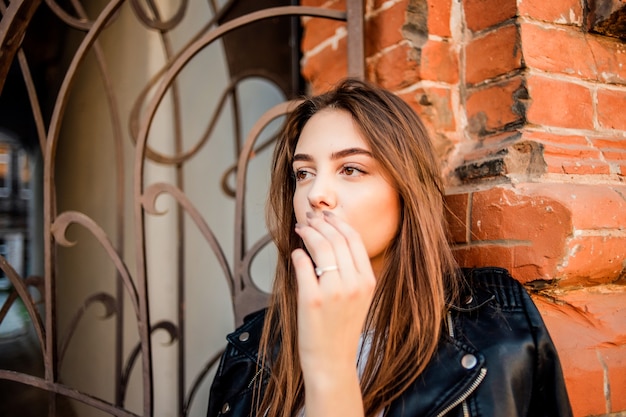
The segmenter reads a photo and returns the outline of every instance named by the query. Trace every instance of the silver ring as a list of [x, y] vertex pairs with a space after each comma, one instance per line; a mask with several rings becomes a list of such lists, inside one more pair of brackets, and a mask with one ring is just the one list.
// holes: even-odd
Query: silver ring
[[316, 267], [315, 270], [315, 274], [316, 274], [318, 278], [326, 272], [328, 272], [338, 270], [338, 266], [336, 265], [330, 265], [332, 266], [322, 267]]

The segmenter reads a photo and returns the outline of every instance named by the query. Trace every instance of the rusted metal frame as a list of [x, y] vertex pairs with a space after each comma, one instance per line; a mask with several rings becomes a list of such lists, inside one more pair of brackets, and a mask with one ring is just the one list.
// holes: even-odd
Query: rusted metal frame
[[[195, 36], [182, 47], [180, 51], [171, 57], [169, 62], [155, 74], [151, 78], [139, 94], [137, 99], [133, 105], [129, 118], [129, 130], [131, 134], [131, 138], [135, 145], [139, 127], [140, 113], [148, 95], [166, 72], [170, 69], [172, 63], [177, 61], [182, 53], [201, 37], [221, 18], [237, 0], [229, 0], [222, 8], [216, 11], [214, 16], [210, 20]], [[173, 156], [168, 156], [158, 152], [146, 146], [146, 155], [150, 160], [161, 163], [170, 164], [175, 164], [187, 160], [197, 153], [205, 144], [214, 128], [220, 113], [215, 114], [202, 137], [193, 148], [184, 153], [177, 154]], [[231, 94], [232, 89], [227, 89], [221, 98], [218, 107], [221, 111], [224, 102]]]
[[[46, 133], [40, 106], [28, 63], [23, 50], [20, 47], [17, 51], [17, 57], [31, 106], [41, 152], [43, 153]], [[4, 2], [0, 1], [0, 12], [3, 16], [3, 20], [7, 13], [7, 9]], [[2, 91], [2, 86], [4, 85], [6, 74], [0, 74], [0, 94]], [[0, 51], [0, 56], [4, 56], [1, 53]]]
[[98, 409], [117, 417], [141, 417], [141, 416], [127, 410], [118, 408], [117, 406], [101, 399], [78, 391], [58, 382], [53, 383], [45, 379], [12, 371], [0, 369], [0, 379], [3, 379], [23, 384], [44, 390], [51, 393], [62, 395]]
[[[77, 30], [86, 32], [90, 30], [94, 22], [88, 20], [85, 16], [78, 19], [68, 13], [60, 6], [53, 0], [45, 0], [46, 4], [55, 15], [62, 21], [70, 27]], [[76, 6], [75, 1], [72, 5]]]
[[[273, 74], [263, 70], [249, 70], [241, 73], [236, 76], [231, 78], [230, 82], [222, 96], [222, 100], [218, 106], [218, 110], [225, 100], [227, 95], [236, 88], [239, 83], [248, 78], [261, 78], [277, 83]], [[237, 170], [237, 162], [235, 161], [222, 175], [220, 180], [221, 188], [225, 195], [234, 198], [236, 194], [236, 185], [234, 188], [230, 186], [228, 182], [229, 176], [235, 174]], [[277, 137], [273, 137], [254, 149], [253, 155], [255, 155], [272, 144]], [[241, 148], [244, 144], [240, 144], [238, 148], [235, 158], [237, 158], [241, 152]]]
[[[124, 252], [124, 236], [125, 224], [124, 219], [125, 197], [125, 176], [123, 142], [123, 136], [119, 108], [114, 91], [113, 84], [108, 72], [105, 58], [100, 43], [96, 40], [93, 45], [93, 50], [99, 70], [101, 74], [113, 129], [113, 134], [116, 170], [116, 248], [119, 254]], [[124, 309], [124, 287], [123, 278], [118, 271], [116, 275], [115, 290], [115, 340], [114, 359], [115, 403], [122, 407], [120, 385], [123, 356], [124, 335], [123, 331]], [[88, 21], [88, 16], [81, 3], [76, 0], [70, 0], [81, 21]]]
[[[117, 193], [116, 198], [117, 230], [116, 228], [117, 243], [116, 247], [119, 252], [123, 252], [124, 244], [123, 238], [124, 232], [124, 176], [121, 122], [112, 84], [107, 71], [103, 53], [99, 44], [96, 40], [93, 45], [94, 52], [103, 80], [114, 131], [114, 144], [117, 168], [116, 173]], [[116, 311], [115, 361], [115, 390], [116, 404], [121, 406], [120, 383], [122, 362], [123, 334], [124, 298], [123, 279], [118, 272], [116, 279]], [[68, 25], [81, 30], [87, 30], [92, 26], [80, 2], [72, 0], [72, 4], [81, 19], [79, 21], [66, 13], [55, 2], [47, 1], [48, 6]], [[63, 356], [74, 330], [71, 326], [69, 332], [61, 346], [61, 353], [58, 358], [57, 367], [60, 366]], [[72, 322], [77, 323], [81, 316], [79, 311]]]
[[235, 231], [242, 231], [236, 237], [236, 266], [235, 275], [240, 281], [240, 285], [235, 287], [236, 291], [232, 295], [236, 324], [239, 325], [243, 323], [243, 318], [248, 314], [264, 306], [267, 301], [267, 296], [259, 292], [250, 276], [249, 267], [253, 257], [265, 245], [270, 242], [268, 236], [262, 237], [249, 253], [253, 254], [250, 258], [244, 254], [245, 250], [241, 244], [242, 240], [245, 208], [246, 182], [246, 177], [248, 165], [256, 141], [262, 131], [271, 121], [288, 113], [300, 101], [286, 101], [275, 106], [258, 119], [248, 136], [238, 160], [235, 217]]
[[[44, 359], [45, 373], [45, 379], [50, 383], [55, 383], [58, 379], [56, 319], [56, 306], [55, 291], [56, 285], [55, 270], [56, 260], [52, 227], [53, 219], [56, 215], [54, 171], [54, 162], [62, 118], [69, 98], [69, 93], [77, 69], [104, 26], [122, 4], [124, 0], [115, 0], [109, 2], [84, 38], [72, 60], [65, 75], [54, 106], [49, 129], [45, 145], [44, 160], [44, 246], [45, 288], [44, 292], [46, 311], [46, 354]], [[143, 329], [140, 320], [139, 327], [140, 335]], [[152, 393], [146, 393], [144, 397], [150, 397]], [[140, 305], [142, 300], [136, 300]], [[151, 378], [150, 368], [148, 372]], [[148, 357], [150, 352], [148, 346]]]
[[[144, 161], [144, 154], [146, 146], [148, 133], [157, 109], [172, 81], [189, 61], [202, 49], [226, 33], [239, 27], [253, 22], [278, 16], [303, 15], [323, 17], [345, 21], [346, 13], [344, 12], [313, 7], [291, 6], [284, 6], [258, 11], [232, 20], [203, 35], [180, 54], [167, 70], [147, 107], [143, 122], [139, 127], [134, 165], [135, 169], [134, 176], [135, 201], [138, 201], [143, 192], [143, 182], [142, 177]], [[145, 216], [140, 203], [135, 205], [135, 213], [137, 233], [137, 252], [138, 257], [137, 264], [142, 266], [138, 273], [142, 274], [138, 278], [140, 282], [147, 282], [145, 278], [145, 242], [142, 233], [145, 221]], [[243, 258], [241, 243], [241, 239], [237, 239], [235, 247], [235, 265]], [[252, 293], [248, 291], [243, 294], [254, 298], [254, 305], [259, 304], [259, 298], [264, 301], [264, 297], [260, 292]], [[242, 298], [231, 293], [233, 300]], [[241, 223], [238, 223], [235, 230], [241, 230]], [[243, 275], [235, 274], [238, 278]], [[241, 272], [240, 267], [236, 268]]]
[[199, 231], [205, 239], [213, 248], [217, 259], [224, 274], [228, 277], [231, 273], [227, 258], [220, 245], [217, 239], [201, 214], [181, 189], [171, 184], [162, 182], [157, 182], [146, 187], [143, 194], [139, 197], [138, 202], [145, 210], [149, 214], [156, 215], [163, 214], [156, 209], [156, 200], [159, 195], [165, 192], [172, 196], [175, 200], [187, 213], [195, 224]]
[[347, 0], [346, 8], [347, 14], [347, 54], [348, 76], [364, 79], [365, 75], [364, 40], [364, 0]]
[[[219, 262], [226, 277], [230, 277], [232, 283], [232, 278], [229, 265], [225, 255], [217, 239], [206, 222], [201, 214], [180, 188], [168, 183], [160, 183], [152, 184], [146, 188], [141, 200], [145, 210], [148, 214], [162, 214], [157, 211], [155, 204], [157, 197], [161, 194], [166, 192], [171, 195], [178, 204], [190, 217], [196, 227], [212, 248]], [[180, 416], [186, 416], [193, 397], [197, 391], [204, 375], [209, 371], [219, 358], [219, 354], [212, 358], [201, 373], [196, 378], [190, 388], [189, 394], [183, 393], [179, 399], [181, 403]]]
[[[18, 292], [14, 286], [9, 293], [5, 302], [0, 309], [0, 325], [17, 299], [21, 299]], [[41, 277], [37, 276], [31, 276], [22, 280], [19, 276], [15, 279], [19, 282], [23, 280], [24, 288], [31, 287], [38, 287], [41, 283]], [[35, 312], [35, 303], [29, 293], [26, 300], [22, 300], [23, 303], [29, 303], [32, 311]], [[44, 333], [38, 336], [38, 342], [40, 343], [40, 347], [43, 345], [45, 338], [40, 336]], [[43, 325], [39, 316], [40, 330], [43, 330]], [[0, 265], [4, 262], [8, 263], [5, 258], [3, 262], [0, 258]], [[16, 272], [14, 276], [18, 276]], [[43, 356], [43, 350], [41, 352]]]
[[188, 5], [188, 0], [181, 0], [178, 8], [176, 12], [169, 20], [165, 21], [160, 20], [158, 13], [155, 12], [157, 8], [152, 0], [145, 0], [148, 5], [152, 10], [155, 15], [154, 19], [150, 19], [144, 12], [138, 0], [131, 0], [131, 5], [137, 16], [144, 25], [150, 28], [156, 29], [162, 32], [166, 32], [174, 28], [182, 21]]
[[[37, 311], [31, 296], [30, 295], [27, 286], [30, 282], [24, 281], [4, 257], [0, 256], [0, 267], [7, 277], [13, 286], [13, 290], [22, 300], [34, 328], [37, 339], [41, 347], [43, 356], [45, 357], [45, 352], [46, 330], [41, 317]], [[4, 305], [0, 317], [0, 324], [6, 313]], [[9, 300], [4, 304], [8, 304]], [[5, 308], [8, 312], [8, 307]]]
[[0, 93], [2, 92], [4, 84], [10, 68], [13, 62], [15, 55], [20, 47], [27, 29], [34, 14], [42, 0], [12, 0], [4, 11], [0, 23]]
[[[205, 131], [195, 145], [188, 150], [184, 152], [177, 153], [173, 156], [169, 156], [152, 149], [147, 144], [145, 150], [145, 157], [152, 161], [164, 164], [176, 165], [189, 159], [201, 150], [210, 137], [212, 132], [215, 127], [224, 104], [230, 95], [230, 90], [227, 89], [221, 96], [217, 106], [220, 111], [218, 113], [214, 113]], [[153, 77], [140, 93], [131, 110], [129, 128], [132, 142], [135, 146], [139, 132], [139, 125], [140, 113], [142, 106], [148, 94], [160, 79]]]
[[[258, 248], [259, 249], [269, 242], [269, 240], [266, 236], [265, 238], [258, 242], [257, 243], [254, 247], [255, 250], [250, 251], [242, 260], [243, 260], [242, 265], [244, 265], [244, 269], [248, 268], [252, 258], [250, 257], [250, 253], [254, 253], [258, 252]], [[295, 6], [290, 6], [292, 7], [296, 7], [302, 10], [304, 8]], [[306, 13], [296, 13], [302, 15], [306, 15]], [[249, 280], [249, 272], [245, 272], [247, 275]], [[244, 16], [243, 18], [248, 18], [249, 14], [248, 16]], [[145, 267], [145, 263], [141, 265], [143, 265], [144, 269]], [[188, 402], [187, 401], [186, 406], [190, 403]], [[193, 391], [194, 393], [193, 389], [191, 395], [193, 395]], [[311, 15], [317, 15], [315, 14], [308, 14]], [[146, 304], [147, 302], [148, 301], [146, 297]], [[263, 11], [261, 13], [265, 12], [267, 11]], [[189, 400], [190, 402], [191, 398], [191, 396]], [[244, 271], [241, 272], [244, 273]], [[217, 35], [220, 36], [222, 35]], [[145, 399], [145, 394], [144, 397]]]
[[77, 211], [66, 211], [58, 215], [51, 227], [51, 235], [59, 245], [67, 247], [73, 246], [76, 243], [66, 239], [65, 233], [71, 224], [78, 224], [84, 227], [97, 241], [105, 251], [112, 262], [118, 274], [122, 277], [122, 281], [129, 296], [135, 316], [139, 320], [141, 317], [141, 305], [139, 301], [140, 295], [138, 290], [127, 267], [122, 258], [108, 237], [106, 233], [95, 221], [85, 214]]
[[24, 81], [31, 107], [34, 121], [36, 128], [40, 150], [43, 153], [45, 145], [45, 140], [46, 134], [45, 125], [35, 87], [27, 60], [23, 50], [21, 48], [17, 53], [18, 60]]
[[[176, 217], [178, 235], [176, 239], [177, 249], [177, 319], [176, 323], [178, 336], [177, 351], [177, 408], [180, 416], [184, 406], [186, 373], [185, 352], [186, 347], [185, 326], [186, 322], [185, 309], [186, 304], [185, 291], [185, 226], [184, 212], [177, 208]], [[147, 0], [147, 4], [154, 16], [152, 20], [143, 20], [146, 25], [159, 30], [166, 58], [168, 62], [174, 54], [170, 38], [167, 32], [179, 24], [187, 10], [187, 0], [183, 0], [174, 16], [167, 23], [161, 20], [159, 10], [152, 0]], [[174, 78], [171, 85], [172, 104], [173, 108], [175, 153], [180, 154], [183, 150], [182, 113], [179, 85]], [[183, 161], [175, 163], [175, 172], [176, 184], [179, 189], [184, 190], [184, 178]], [[145, 15], [139, 11], [140, 7], [136, 0], [132, 0], [132, 4], [137, 15]]]

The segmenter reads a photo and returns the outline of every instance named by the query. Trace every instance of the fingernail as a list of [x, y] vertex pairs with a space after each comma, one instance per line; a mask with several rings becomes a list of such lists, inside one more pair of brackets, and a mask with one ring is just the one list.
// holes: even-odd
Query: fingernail
[[315, 218], [315, 213], [311, 212], [306, 212], [306, 216], [308, 219], [312, 219]]
[[322, 212], [325, 217], [333, 217], [334, 215], [335, 214], [329, 211], [324, 211]]

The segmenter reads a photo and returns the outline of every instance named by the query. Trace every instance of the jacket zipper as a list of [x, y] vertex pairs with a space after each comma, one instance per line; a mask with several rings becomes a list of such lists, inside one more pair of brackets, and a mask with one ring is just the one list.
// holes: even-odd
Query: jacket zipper
[[[463, 402], [463, 417], [470, 417], [469, 410], [466, 403], [464, 402], [478, 387], [485, 377], [487, 372], [486, 368], [481, 368], [480, 372], [478, 376], [466, 391], [454, 401], [451, 403], [438, 414], [437, 413], [437, 417], [442, 417], [451, 410], [458, 405]], [[447, 315], [448, 333], [451, 338], [455, 339], [452, 317], [450, 312], [448, 311]]]
[[[437, 415], [437, 417], [442, 417], [451, 410], [462, 402], [466, 400], [477, 388], [485, 377], [487, 372], [486, 368], [481, 368], [480, 372], [478, 376], [466, 391]], [[464, 414], [466, 414], [467, 410], [464, 406]]]
[[258, 377], [261, 373], [263, 369], [262, 366], [255, 374], [248, 384], [247, 388], [251, 388], [253, 384]]

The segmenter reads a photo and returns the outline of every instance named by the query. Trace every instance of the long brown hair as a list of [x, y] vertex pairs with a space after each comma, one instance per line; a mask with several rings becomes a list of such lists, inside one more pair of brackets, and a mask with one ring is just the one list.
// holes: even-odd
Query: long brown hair
[[304, 404], [304, 387], [297, 346], [297, 287], [290, 253], [303, 244], [294, 231], [296, 221], [293, 208], [295, 184], [292, 175], [293, 154], [302, 129], [309, 119], [322, 109], [331, 108], [349, 112], [369, 145], [373, 154], [387, 173], [401, 199], [401, 219], [397, 236], [388, 249], [364, 329], [373, 333], [372, 345], [361, 383], [366, 416], [373, 416], [401, 394], [421, 373], [435, 352], [445, 317], [447, 304], [456, 293], [456, 266], [448, 243], [444, 216], [443, 187], [438, 163], [424, 125], [412, 109], [396, 95], [363, 81], [346, 79], [330, 92], [305, 100], [289, 115], [274, 152], [267, 216], [269, 228], [278, 250], [278, 261], [272, 296], [261, 339], [261, 367], [271, 369], [268, 382], [263, 394], [257, 384], [256, 411], [259, 416], [293, 417]]

